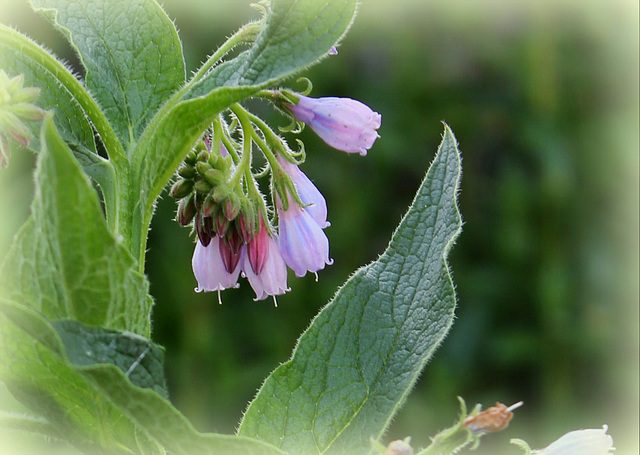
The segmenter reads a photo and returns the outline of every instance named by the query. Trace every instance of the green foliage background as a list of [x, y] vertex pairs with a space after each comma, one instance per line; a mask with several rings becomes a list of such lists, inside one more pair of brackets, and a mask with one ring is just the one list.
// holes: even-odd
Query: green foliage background
[[[327, 231], [335, 264], [314, 278], [290, 279], [292, 293], [278, 299], [278, 309], [270, 301], [253, 302], [249, 286], [223, 293], [224, 305], [218, 306], [216, 294], [195, 294], [190, 264], [193, 240], [172, 221], [175, 203], [168, 196], [159, 204], [148, 245], [147, 270], [155, 303], [153, 341], [165, 346], [169, 391], [174, 403], [203, 431], [233, 432], [245, 406], [269, 372], [288, 357], [299, 334], [355, 268], [379, 256], [411, 200], [440, 141], [441, 120], [448, 121], [461, 144], [465, 170], [460, 201], [465, 227], [450, 258], [459, 299], [456, 323], [389, 432], [389, 439], [411, 435], [416, 447], [428, 444], [428, 437], [455, 419], [458, 394], [470, 404], [526, 401], [507, 431], [485, 439], [479, 453], [494, 453], [512, 437], [522, 437], [539, 448], [569, 430], [609, 424], [619, 454], [638, 452], [638, 6], [634, 1], [515, 1], [366, 0], [339, 53], [307, 72], [314, 84], [314, 96], [349, 96], [364, 101], [383, 115], [382, 136], [366, 158], [342, 154], [327, 147], [308, 130], [304, 134], [309, 157], [303, 168], [327, 197], [331, 226]], [[239, 25], [258, 15], [242, 1], [164, 1], [183, 38], [188, 70], [192, 70]], [[0, 170], [0, 256], [8, 250], [8, 240], [27, 216], [32, 189], [32, 156], [14, 152], [10, 170]], [[59, 35], [18, 1], [0, 0], [0, 21], [14, 25], [74, 64], [75, 60]], [[284, 125], [284, 120], [259, 104], [254, 107]], [[2, 389], [0, 399], [4, 408], [16, 405]], [[519, 453], [510, 446], [504, 453]]]

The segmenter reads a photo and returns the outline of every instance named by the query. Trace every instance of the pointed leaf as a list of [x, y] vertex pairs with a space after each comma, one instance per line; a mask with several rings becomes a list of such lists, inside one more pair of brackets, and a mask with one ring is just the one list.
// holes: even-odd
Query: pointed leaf
[[273, 0], [264, 27], [251, 47], [236, 58], [219, 65], [192, 91], [191, 96], [199, 96], [217, 87], [230, 86], [272, 85], [302, 70], [326, 56], [331, 47], [337, 43], [346, 34], [355, 16], [357, 0], [328, 0], [321, 2], [314, 0]]
[[86, 85], [100, 105], [124, 145], [135, 141], [144, 127], [162, 103], [184, 83], [185, 70], [181, 44], [174, 25], [159, 5], [153, 0], [31, 0], [34, 9], [46, 15], [65, 35], [76, 49], [86, 69]]
[[[282, 455], [282, 452], [262, 442], [241, 437], [198, 433], [183, 415], [164, 398], [151, 389], [138, 387], [129, 380], [132, 376], [119, 366], [95, 363], [88, 365], [78, 352], [71, 352], [72, 362], [66, 357], [63, 344], [51, 325], [37, 313], [27, 308], [0, 298], [0, 377], [14, 395], [35, 412], [46, 418], [53, 428], [50, 434], [58, 434], [89, 453], [127, 453], [160, 454], [163, 448], [176, 455], [209, 454], [214, 455]], [[137, 351], [125, 356], [120, 351], [110, 358], [118, 362], [126, 359], [135, 364]], [[139, 347], [148, 342], [138, 338]]]
[[35, 309], [51, 319], [74, 319], [84, 324], [115, 330], [129, 330], [148, 337], [150, 327], [149, 316], [151, 301], [147, 293], [148, 282], [137, 270], [137, 265], [130, 255], [108, 229], [96, 194], [86, 176], [57, 132], [49, 115], [43, 122], [41, 141], [42, 147], [36, 172], [36, 187], [31, 216], [21, 229], [0, 270], [0, 295]]
[[291, 359], [276, 369], [266, 381], [244, 417], [238, 434], [259, 438], [292, 453], [343, 453], [356, 454], [370, 452], [370, 437], [379, 438], [407, 396], [423, 368], [449, 330], [454, 316], [455, 294], [445, 257], [462, 227], [456, 201], [461, 170], [456, 140], [447, 126], [442, 144], [412, 205], [395, 233], [387, 250], [378, 260], [356, 272], [315, 319], [307, 331], [301, 336]]
[[166, 398], [168, 397], [164, 372], [164, 350], [147, 339], [129, 332], [119, 332], [93, 327], [84, 326], [76, 321], [65, 320], [51, 322], [51, 324], [58, 334], [64, 346], [67, 357], [74, 364], [80, 366], [108, 363], [115, 365], [122, 370], [132, 383], [142, 388], [150, 388]]
[[106, 453], [108, 448], [111, 453], [121, 453], [117, 447], [136, 447], [132, 425], [109, 401], [104, 399], [88, 379], [76, 373], [70, 365], [63, 360], [63, 348], [56, 333], [46, 320], [32, 310], [0, 298], [0, 378], [15, 397], [34, 412], [45, 418], [54, 429], [51, 433], [55, 434], [89, 453]]

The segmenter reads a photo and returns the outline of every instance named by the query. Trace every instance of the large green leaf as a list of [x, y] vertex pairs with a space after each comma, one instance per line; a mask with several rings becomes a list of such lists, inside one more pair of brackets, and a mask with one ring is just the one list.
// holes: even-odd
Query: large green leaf
[[[281, 451], [263, 442], [242, 437], [198, 433], [183, 415], [164, 398], [153, 390], [136, 386], [130, 379], [134, 370], [147, 368], [140, 362], [139, 347], [150, 342], [139, 337], [131, 344], [132, 338], [130, 334], [100, 334], [73, 346], [74, 341], [62, 342], [51, 324], [33, 310], [0, 298], [0, 376], [13, 394], [36, 413], [46, 418], [49, 424], [36, 420], [13, 421], [12, 425], [28, 431], [34, 431], [63, 438], [90, 454], [163, 454], [165, 449], [175, 455], [282, 455]], [[121, 365], [90, 362], [78, 351], [79, 347], [93, 351], [101, 351], [104, 360], [110, 359]], [[128, 353], [117, 346], [135, 346]], [[56, 324], [59, 331], [63, 325], [68, 332], [68, 323]], [[76, 326], [73, 331], [86, 329]]]
[[148, 284], [146, 278], [137, 271], [137, 263], [108, 229], [97, 196], [88, 179], [55, 128], [50, 115], [43, 122], [40, 153], [36, 173], [36, 187], [31, 216], [19, 232], [0, 270], [0, 295], [40, 311], [49, 319], [73, 319], [87, 325], [116, 330], [129, 330], [147, 337], [150, 331], [149, 315], [152, 301], [147, 293]]
[[264, 26], [253, 45], [235, 58], [218, 66], [185, 92], [183, 100], [160, 111], [144, 133], [135, 153], [134, 169], [139, 169], [141, 188], [140, 193], [147, 195], [144, 211], [149, 218], [154, 202], [197, 139], [215, 116], [231, 104], [249, 96], [266, 87], [272, 86], [293, 75], [317, 61], [346, 33], [355, 16], [356, 0], [326, 0], [320, 3], [313, 0], [272, 0]]
[[144, 127], [162, 103], [184, 83], [185, 70], [181, 44], [174, 25], [155, 0], [31, 0], [33, 7], [44, 14], [63, 32], [76, 49], [86, 69], [86, 85], [100, 105], [123, 144], [135, 142]]
[[265, 25], [252, 46], [234, 59], [219, 65], [192, 90], [191, 97], [207, 93], [218, 87], [229, 86], [273, 85], [285, 78], [302, 70], [327, 55], [328, 51], [345, 35], [355, 16], [357, 2], [353, 0], [326, 0], [321, 2], [314, 0], [272, 0]]
[[387, 250], [377, 261], [357, 271], [318, 315], [299, 341], [291, 359], [276, 369], [266, 381], [244, 416], [238, 434], [259, 438], [292, 453], [308, 454], [315, 453], [357, 454], [370, 452], [370, 437], [379, 438], [407, 396], [423, 368], [449, 330], [454, 316], [455, 293], [445, 258], [462, 227], [456, 201], [461, 172], [460, 159], [454, 134], [446, 126], [442, 144], [412, 205], [394, 235]]

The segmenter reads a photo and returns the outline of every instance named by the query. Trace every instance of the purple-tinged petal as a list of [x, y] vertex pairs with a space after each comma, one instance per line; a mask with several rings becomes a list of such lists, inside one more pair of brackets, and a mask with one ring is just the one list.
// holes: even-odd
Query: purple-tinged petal
[[195, 292], [207, 292], [224, 290], [224, 289], [237, 287], [237, 282], [240, 271], [239, 265], [232, 273], [228, 273], [223, 263], [219, 248], [220, 238], [216, 235], [211, 241], [208, 246], [204, 246], [198, 241], [196, 245], [192, 261], [192, 266], [198, 285]]
[[377, 130], [381, 124], [381, 115], [362, 103], [353, 99], [332, 97], [314, 98], [299, 95], [299, 102], [295, 105], [285, 105], [292, 112], [296, 119], [309, 125], [314, 132], [330, 146], [349, 153], [358, 153], [364, 156], [378, 137]]
[[306, 175], [300, 170], [298, 166], [290, 162], [279, 155], [277, 157], [279, 163], [283, 169], [292, 180], [295, 186], [301, 201], [307, 206], [303, 207], [322, 229], [331, 225], [327, 220], [327, 208], [325, 199], [317, 188]]
[[264, 266], [261, 272], [256, 274], [249, 260], [248, 253], [245, 257], [243, 267], [244, 273], [256, 294], [255, 300], [262, 300], [270, 296], [281, 295], [288, 291], [287, 282], [287, 267], [276, 242], [272, 237], [268, 237], [268, 252]]
[[266, 263], [268, 258], [271, 240], [263, 220], [261, 216], [260, 225], [260, 230], [247, 244], [247, 258], [250, 264], [252, 270], [256, 275], [260, 275]]
[[283, 210], [281, 201], [276, 195], [276, 202], [279, 219], [279, 229], [278, 244], [285, 263], [295, 272], [296, 276], [301, 277], [305, 275], [307, 271], [316, 272], [324, 268], [325, 264], [333, 263], [329, 258], [329, 248], [328, 239], [322, 229], [306, 211], [290, 199], [288, 210]]

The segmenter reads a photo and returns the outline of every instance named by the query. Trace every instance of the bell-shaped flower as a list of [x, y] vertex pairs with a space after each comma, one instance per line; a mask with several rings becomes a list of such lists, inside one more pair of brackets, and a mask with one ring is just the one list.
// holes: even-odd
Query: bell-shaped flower
[[276, 193], [276, 205], [279, 221], [279, 229], [278, 244], [285, 263], [295, 272], [296, 276], [301, 277], [305, 275], [307, 271], [314, 273], [324, 268], [325, 264], [333, 263], [329, 258], [329, 248], [328, 239], [321, 228], [310, 214], [288, 196], [288, 209], [284, 211], [283, 204]]
[[537, 455], [606, 455], [610, 454], [613, 447], [613, 440], [611, 436], [606, 434], [608, 429], [606, 425], [601, 429], [587, 429], [568, 432], [545, 448], [538, 451], [532, 452]]
[[282, 168], [292, 180], [299, 195], [300, 199], [305, 205], [304, 209], [306, 210], [321, 228], [327, 227], [331, 224], [327, 221], [327, 205], [324, 197], [317, 188], [306, 175], [300, 170], [298, 166], [288, 161], [280, 155], [277, 155], [278, 162]]
[[238, 263], [233, 271], [228, 272], [223, 261], [220, 249], [221, 240], [218, 236], [214, 236], [206, 248], [198, 239], [192, 260], [192, 266], [194, 274], [198, 284], [195, 292], [203, 292], [220, 291], [229, 288], [237, 287], [237, 283], [241, 268]]
[[[250, 254], [245, 254], [243, 268], [243, 272], [256, 294], [255, 300], [262, 300], [270, 296], [282, 295], [289, 290], [287, 286], [287, 267], [276, 242], [273, 237], [266, 235], [266, 237], [256, 237], [253, 241], [265, 243], [254, 250], [265, 252], [264, 260], [261, 268], [258, 272], [252, 262]], [[247, 252], [251, 252], [251, 241], [247, 248]]]
[[286, 106], [293, 114], [296, 119], [310, 126], [313, 131], [331, 147], [350, 153], [358, 153], [364, 156], [378, 137], [377, 130], [381, 124], [381, 115], [362, 103], [353, 99], [333, 97], [312, 98], [301, 95], [296, 95], [300, 97], [297, 104], [287, 104]]

